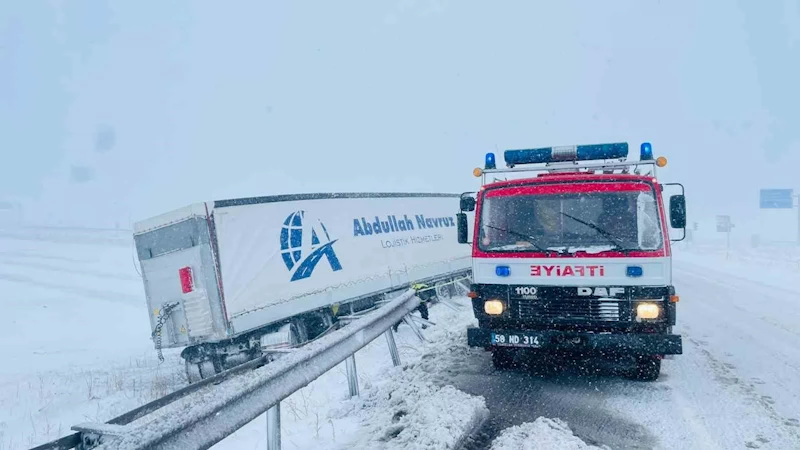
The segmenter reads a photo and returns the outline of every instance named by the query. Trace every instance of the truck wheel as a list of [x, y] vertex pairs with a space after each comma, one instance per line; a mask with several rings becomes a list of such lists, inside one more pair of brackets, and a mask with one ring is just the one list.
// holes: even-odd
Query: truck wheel
[[198, 365], [201, 376], [204, 379], [209, 378], [219, 373], [216, 366], [212, 360], [204, 360]]
[[506, 349], [498, 348], [492, 350], [492, 361], [495, 368], [499, 370], [504, 370], [513, 368], [515, 365], [514, 354]]
[[657, 357], [642, 357], [637, 359], [636, 366], [631, 375], [631, 378], [640, 381], [655, 381], [659, 378], [661, 366], [661, 358]]
[[190, 384], [192, 384], [201, 381], [203, 377], [201, 373], [199, 364], [192, 363], [185, 359], [185, 368], [188, 380]]

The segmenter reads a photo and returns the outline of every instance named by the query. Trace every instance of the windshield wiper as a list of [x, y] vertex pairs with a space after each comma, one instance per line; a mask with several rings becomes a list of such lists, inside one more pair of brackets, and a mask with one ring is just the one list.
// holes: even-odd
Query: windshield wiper
[[557, 250], [546, 249], [537, 243], [535, 237], [521, 233], [515, 231], [489, 225], [484, 225], [485, 227], [493, 229], [499, 231], [508, 233], [522, 238], [532, 245], [538, 250], [547, 253], [554, 252], [558, 254], [567, 254], [566, 250], [561, 251]]
[[623, 251], [627, 254], [630, 250], [623, 248], [622, 242], [616, 237], [607, 231], [595, 224], [578, 218], [566, 213], [562, 211], [558, 212], [563, 215], [589, 227], [597, 231], [601, 235], [607, 239], [614, 247], [617, 250]]

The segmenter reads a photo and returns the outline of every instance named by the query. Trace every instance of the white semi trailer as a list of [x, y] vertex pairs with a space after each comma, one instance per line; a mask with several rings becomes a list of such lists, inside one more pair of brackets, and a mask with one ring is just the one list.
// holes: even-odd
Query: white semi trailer
[[459, 211], [459, 194], [350, 193], [346, 194], [307, 194], [248, 198], [198, 203], [134, 224], [135, 245], [142, 272], [155, 348], [182, 348], [188, 377], [192, 383], [257, 357], [270, 348], [301, 344], [333, 327], [339, 316], [357, 313], [373, 307], [384, 296], [407, 288], [418, 281], [447, 288], [447, 283], [471, 274], [470, 251], [457, 243], [456, 215]]

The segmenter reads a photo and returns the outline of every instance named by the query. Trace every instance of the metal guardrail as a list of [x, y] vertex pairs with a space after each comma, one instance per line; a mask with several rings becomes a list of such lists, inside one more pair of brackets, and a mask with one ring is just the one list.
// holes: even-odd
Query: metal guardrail
[[418, 336], [422, 336], [414, 321], [428, 322], [408, 315], [418, 307], [420, 300], [412, 288], [380, 307], [349, 324], [317, 340], [292, 350], [267, 365], [269, 356], [264, 356], [182, 389], [104, 423], [84, 423], [72, 427], [77, 433], [35, 448], [34, 450], [79, 449], [207, 449], [266, 412], [267, 420], [267, 443], [270, 450], [280, 450], [280, 402], [345, 360], [350, 396], [358, 395], [358, 387], [355, 353], [382, 334], [386, 337], [393, 363], [399, 365], [400, 361], [391, 326], [401, 321], [407, 322]]

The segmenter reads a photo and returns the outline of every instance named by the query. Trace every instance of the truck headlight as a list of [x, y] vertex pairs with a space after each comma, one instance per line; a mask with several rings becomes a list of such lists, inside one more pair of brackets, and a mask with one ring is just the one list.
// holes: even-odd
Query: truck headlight
[[484, 303], [484, 310], [486, 314], [491, 315], [501, 315], [504, 311], [504, 305], [502, 301], [495, 299], [489, 300]]
[[636, 311], [637, 313], [637, 319], [655, 319], [659, 318], [661, 309], [657, 303], [649, 302], [638, 303]]

